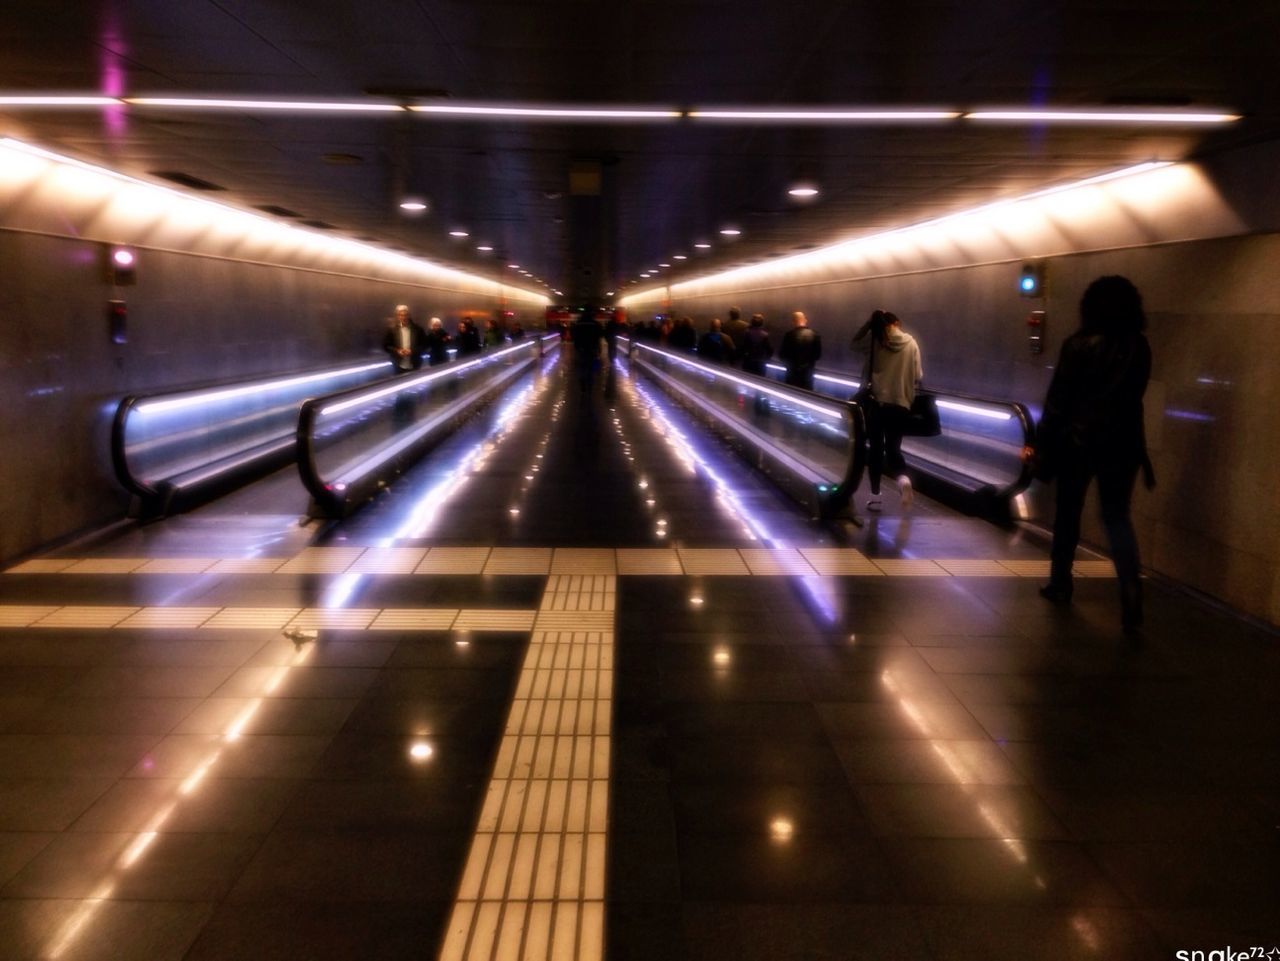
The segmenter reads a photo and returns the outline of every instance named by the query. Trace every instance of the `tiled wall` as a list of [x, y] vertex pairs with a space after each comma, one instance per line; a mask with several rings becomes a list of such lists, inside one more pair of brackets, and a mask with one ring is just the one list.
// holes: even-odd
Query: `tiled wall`
[[[466, 307], [494, 308], [492, 297], [322, 272], [154, 250], [140, 249], [137, 285], [114, 290], [103, 281], [100, 243], [0, 229], [0, 263], [5, 264], [5, 281], [0, 290], [0, 466], [0, 559], [9, 560], [38, 546], [123, 516], [127, 501], [110, 471], [108, 440], [113, 404], [129, 392], [320, 365], [378, 353], [384, 322], [397, 302], [407, 302], [420, 320]], [[120, 295], [128, 302], [128, 344], [112, 345], [107, 334], [106, 301]], [[305, 508], [305, 495], [299, 487], [298, 510]]]

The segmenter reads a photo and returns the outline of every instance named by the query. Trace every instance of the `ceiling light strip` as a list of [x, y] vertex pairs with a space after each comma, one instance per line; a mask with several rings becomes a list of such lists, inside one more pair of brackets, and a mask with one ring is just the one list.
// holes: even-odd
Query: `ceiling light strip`
[[574, 119], [668, 120], [681, 118], [684, 114], [682, 110], [668, 109], [553, 106], [523, 107], [511, 105], [465, 104], [416, 104], [408, 107], [411, 112], [429, 115], [478, 118]]
[[789, 109], [713, 109], [693, 108], [686, 113], [691, 120], [774, 122], [892, 122], [905, 121], [910, 122], [947, 121], [959, 119], [964, 115], [959, 110], [919, 109], [842, 109], [801, 108]]
[[279, 100], [149, 97], [124, 97], [124, 102], [132, 106], [165, 107], [283, 111], [303, 111], [383, 113], [404, 112], [405, 107], [401, 104], [378, 102]]
[[1175, 165], [1173, 161], [1149, 161], [1014, 197], [967, 209], [940, 217], [851, 239], [788, 257], [705, 275], [665, 287], [650, 287], [630, 295], [621, 301], [622, 306], [641, 303], [664, 291], [687, 289], [708, 282], [724, 282], [732, 278], [743, 279], [764, 272], [773, 275], [789, 270], [800, 269], [807, 265], [821, 263], [828, 258], [881, 242], [889, 238], [930, 230], [1013, 207], [1054, 195], [1128, 178]]
[[120, 105], [122, 100], [115, 97], [96, 95], [9, 95], [0, 95], [0, 106], [7, 107], [91, 107]]
[[1243, 115], [1222, 111], [1218, 112], [1103, 110], [978, 110], [966, 112], [964, 119], [969, 121], [988, 122], [1095, 124], [1226, 124], [1241, 120]]
[[135, 186], [214, 211], [218, 216], [235, 218], [245, 226], [260, 226], [270, 233], [304, 237], [313, 242], [320, 242], [328, 250], [338, 250], [363, 258], [373, 257], [382, 263], [421, 272], [427, 270], [434, 272], [437, 280], [492, 285], [500, 291], [509, 290], [544, 305], [547, 299], [540, 293], [507, 284], [499, 279], [456, 270], [426, 259], [390, 251], [365, 243], [287, 224], [243, 209], [140, 179], [118, 171], [54, 152], [13, 138], [0, 137], [0, 150], [10, 150], [55, 164], [85, 171], [110, 180]]

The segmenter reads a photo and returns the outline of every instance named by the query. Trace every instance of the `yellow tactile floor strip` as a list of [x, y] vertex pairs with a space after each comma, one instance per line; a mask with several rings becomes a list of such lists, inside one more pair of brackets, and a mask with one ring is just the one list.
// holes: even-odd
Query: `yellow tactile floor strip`
[[995, 560], [973, 559], [940, 559], [935, 562], [946, 571], [955, 576], [1015, 576], [1011, 570]]
[[684, 573], [677, 551], [673, 549], [617, 549], [616, 558], [618, 574], [623, 575], [680, 575]]
[[751, 572], [737, 549], [679, 549], [679, 555], [686, 572], [692, 575], [746, 575]]
[[160, 607], [147, 607], [115, 625], [121, 628], [166, 628], [181, 629], [198, 627], [219, 612], [220, 608], [212, 607], [170, 608]]
[[486, 547], [477, 548], [463, 547], [434, 547], [429, 550], [414, 572], [420, 574], [477, 575], [483, 571], [490, 555], [490, 548]]
[[1111, 578], [1115, 577], [1115, 570], [1113, 562], [1109, 560], [1088, 560], [1084, 561], [1076, 561], [1073, 565], [1073, 572], [1076, 576], [1085, 577], [1098, 577]]
[[931, 560], [911, 559], [883, 559], [877, 558], [872, 562], [887, 575], [894, 576], [945, 576], [947, 572]]
[[148, 558], [89, 558], [78, 561], [65, 569], [60, 573], [73, 574], [125, 574], [133, 572], [147, 563]]
[[607, 575], [551, 576], [537, 617], [572, 616], [609, 619], [604, 629], [535, 630], [520, 673], [514, 699], [440, 955], [440, 961], [492, 961], [496, 959], [566, 959], [600, 961], [604, 953], [604, 909], [613, 672], [613, 624], [616, 602], [616, 578]]
[[7, 569], [5, 573], [12, 574], [42, 574], [57, 573], [63, 571], [77, 562], [73, 559], [48, 559], [39, 558], [26, 561]]
[[38, 620], [33, 622], [32, 626], [43, 628], [108, 628], [114, 626], [139, 610], [137, 607], [107, 606], [64, 606]]
[[369, 630], [439, 631], [450, 630], [457, 618], [459, 611], [455, 609], [383, 609], [369, 626]]
[[361, 630], [368, 626], [380, 612], [376, 609], [341, 609], [311, 608], [303, 610], [285, 626], [291, 629], [334, 629]]
[[217, 558], [195, 558], [175, 557], [173, 558], [159, 558], [149, 561], [137, 569], [136, 573], [147, 574], [197, 574], [205, 572], [219, 562]]
[[204, 628], [249, 629], [282, 629], [298, 612], [298, 608], [225, 608], [203, 624]]
[[454, 631], [481, 631], [485, 630], [526, 632], [532, 629], [536, 612], [504, 609], [461, 610], [453, 625]]
[[229, 558], [221, 560], [206, 572], [216, 574], [266, 574], [276, 572], [287, 562], [288, 558], [272, 557], [259, 557], [255, 558]]
[[414, 572], [426, 553], [424, 548], [374, 548], [366, 551], [350, 566], [350, 571], [354, 573], [395, 574], [406, 574]]
[[858, 550], [843, 548], [801, 548], [800, 552], [819, 574], [826, 576], [835, 575], [877, 576], [884, 573]]
[[[272, 608], [160, 607], [17, 605], [0, 605], [0, 628], [173, 629], [298, 630], [502, 631], [526, 632], [532, 629], [540, 611], [504, 609], [470, 610], [422, 608], [374, 609]], [[557, 618], [578, 618], [574, 623], [581, 629], [606, 623], [602, 613], [586, 609], [582, 612], [546, 613], [557, 624]]]
[[[309, 548], [292, 558], [67, 558], [26, 560], [5, 572], [13, 574], [290, 574], [337, 575], [345, 573], [379, 576], [434, 575], [550, 575], [642, 576], [646, 575], [867, 576], [1047, 577], [1049, 568], [1048, 559], [916, 558], [869, 558], [856, 549], [835, 547], [772, 548], [568, 548], [489, 548], [485, 547], [345, 548]], [[1078, 577], [1115, 577], [1112, 563], [1106, 559], [1077, 560], [1073, 570]]]
[[485, 574], [544, 575], [549, 573], [552, 557], [552, 548], [493, 548], [484, 570]]
[[1001, 560], [1001, 564], [1020, 577], [1031, 577], [1042, 578], [1048, 576], [1050, 564], [1049, 560]]
[[10, 605], [0, 607], [0, 627], [26, 627], [47, 616], [57, 610], [57, 606]]
[[551, 574], [560, 574], [613, 575], [617, 573], [615, 555], [615, 550], [611, 548], [556, 548], [552, 559]]
[[365, 549], [360, 547], [339, 548], [327, 547], [316, 547], [305, 549], [278, 569], [279, 573], [330, 574], [344, 573], [358, 559]]
[[813, 575], [815, 571], [796, 550], [784, 549], [741, 549], [739, 552], [753, 575]]

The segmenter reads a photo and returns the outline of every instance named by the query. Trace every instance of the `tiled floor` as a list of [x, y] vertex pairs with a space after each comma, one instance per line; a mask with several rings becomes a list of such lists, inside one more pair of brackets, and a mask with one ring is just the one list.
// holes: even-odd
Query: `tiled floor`
[[[298, 523], [306, 503], [292, 472], [71, 557], [39, 557], [0, 575], [0, 957], [20, 959], [496, 958], [787, 959], [1168, 959], [1180, 951], [1280, 946], [1280, 650], [1275, 637], [1152, 584], [1146, 642], [1121, 637], [1107, 562], [1082, 554], [1074, 607], [1053, 609], [1035, 594], [1047, 562], [1038, 543], [919, 500], [909, 516], [891, 510], [863, 526], [818, 527], [675, 409], [658, 418], [621, 376], [615, 402], [580, 397], [555, 368], [514, 402], [478, 417], [367, 509], [331, 529]], [[725, 498], [699, 460], [736, 485]]]

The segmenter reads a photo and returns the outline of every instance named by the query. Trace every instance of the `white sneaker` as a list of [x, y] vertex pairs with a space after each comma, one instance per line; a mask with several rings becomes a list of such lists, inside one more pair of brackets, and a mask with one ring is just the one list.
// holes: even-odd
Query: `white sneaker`
[[880, 494], [872, 494], [869, 498], [866, 504], [866, 509], [870, 512], [880, 512], [882, 508], [882, 502]]
[[902, 508], [906, 509], [910, 508], [913, 501], [914, 493], [912, 483], [909, 477], [902, 475], [898, 479], [899, 490]]

